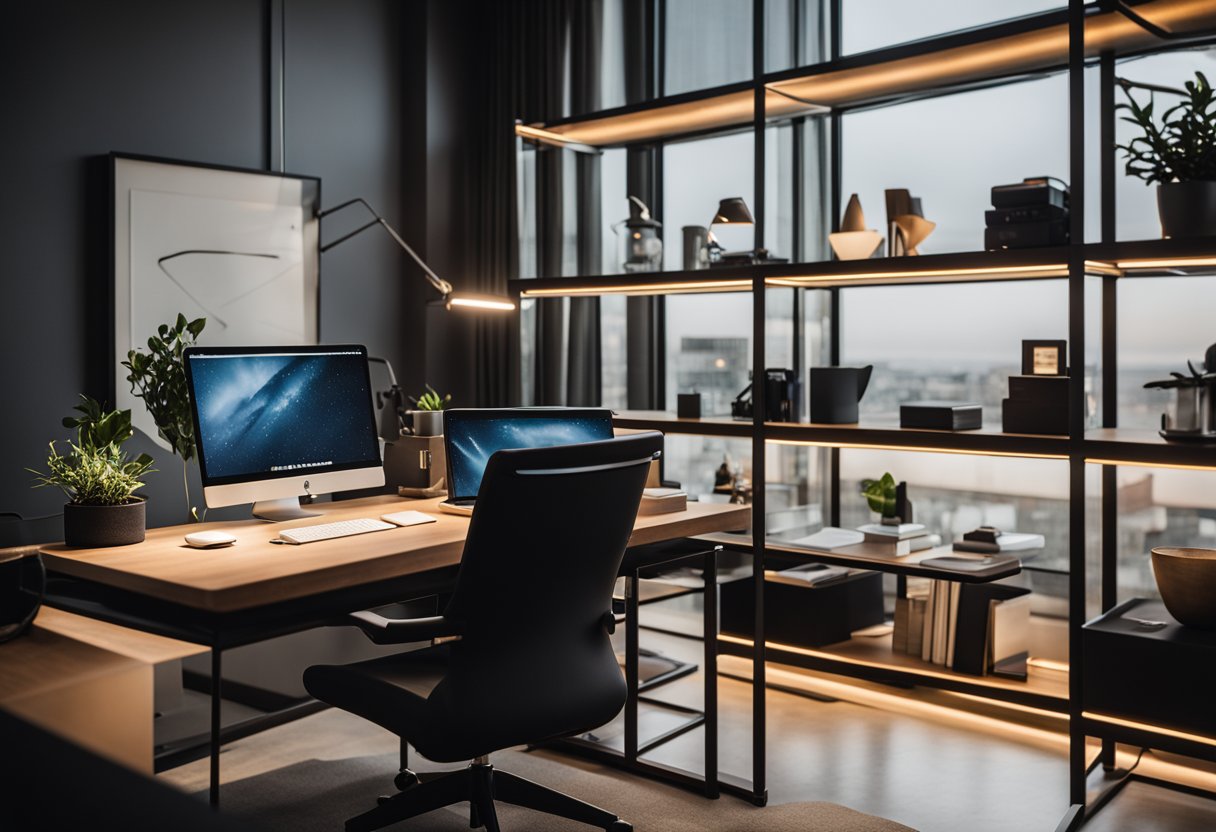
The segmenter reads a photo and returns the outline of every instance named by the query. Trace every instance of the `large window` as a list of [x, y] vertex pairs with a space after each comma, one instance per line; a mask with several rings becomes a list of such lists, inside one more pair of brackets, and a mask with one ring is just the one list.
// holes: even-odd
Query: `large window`
[[843, 52], [848, 53], [863, 52], [1035, 13], [1067, 7], [1067, 3], [1060, 0], [950, 0], [845, 0], [842, 5]]

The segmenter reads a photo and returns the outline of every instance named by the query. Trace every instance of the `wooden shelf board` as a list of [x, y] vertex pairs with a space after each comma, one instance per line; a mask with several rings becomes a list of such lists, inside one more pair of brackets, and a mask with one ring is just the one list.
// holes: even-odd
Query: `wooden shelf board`
[[1091, 463], [1216, 470], [1216, 443], [1201, 443], [1167, 442], [1156, 431], [1130, 428], [1097, 429], [1086, 433], [1085, 460]]
[[1086, 260], [1093, 262], [1102, 263], [1119, 277], [1161, 277], [1216, 274], [1216, 238], [1192, 238], [1188, 239], [1162, 239], [1118, 242], [1109, 244], [1092, 244], [1086, 247]]
[[[959, 673], [909, 655], [897, 653], [892, 649], [892, 635], [873, 637], [855, 637], [843, 642], [816, 648], [807, 648], [766, 641], [766, 659], [772, 663], [783, 664], [879, 681], [888, 680], [968, 693], [978, 693], [1001, 699], [1057, 711], [1067, 710], [1068, 701], [1068, 673], [1053, 671], [1040, 671], [1032, 667], [1025, 682], [993, 676], [975, 676]], [[719, 651], [731, 655], [749, 655], [754, 643], [749, 638], [723, 634], [719, 638]]]
[[[786, 541], [773, 539], [766, 541], [766, 550], [803, 557], [808, 561], [908, 576], [949, 580], [961, 583], [985, 583], [1014, 576], [1021, 571], [1020, 561], [1014, 560], [1000, 570], [989, 573], [978, 573], [924, 566], [920, 563], [927, 558], [958, 555], [948, 544], [901, 557], [885, 555], [872, 544], [863, 543], [830, 551], [817, 550], [792, 544]], [[697, 537], [703, 541], [726, 546], [739, 551], [751, 552], [752, 546], [750, 534], [712, 533]]]
[[659, 411], [621, 411], [614, 413], [613, 422], [616, 427], [644, 430], [657, 430], [666, 433], [747, 438], [751, 436], [752, 422], [734, 420], [728, 417], [703, 417], [699, 419], [682, 419], [669, 412]]
[[767, 440], [775, 442], [866, 449], [885, 449], [978, 455], [1006, 456], [1028, 458], [1066, 459], [1069, 451], [1067, 436], [1046, 436], [1004, 433], [990, 428], [964, 431], [950, 431], [901, 428], [895, 425], [857, 424], [848, 425], [770, 422], [765, 424]]

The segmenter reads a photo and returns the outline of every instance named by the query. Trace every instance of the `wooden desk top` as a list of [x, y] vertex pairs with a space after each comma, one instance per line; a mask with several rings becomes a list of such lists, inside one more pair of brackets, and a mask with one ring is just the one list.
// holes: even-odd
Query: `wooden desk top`
[[[40, 547], [47, 568], [68, 575], [191, 607], [214, 612], [230, 612], [458, 565], [470, 519], [438, 511], [438, 499], [409, 500], [387, 495], [363, 499], [311, 505], [325, 516], [272, 525], [255, 519], [149, 529], [143, 544], [98, 549], [77, 549], [58, 544]], [[636, 518], [631, 547], [713, 532], [739, 530], [749, 523], [750, 506], [690, 502], [686, 511]], [[372, 517], [409, 508], [436, 516], [438, 522], [296, 546], [269, 543], [283, 529], [351, 518]], [[218, 549], [192, 549], [183, 542], [185, 533], [218, 528], [238, 538], [234, 546]]]

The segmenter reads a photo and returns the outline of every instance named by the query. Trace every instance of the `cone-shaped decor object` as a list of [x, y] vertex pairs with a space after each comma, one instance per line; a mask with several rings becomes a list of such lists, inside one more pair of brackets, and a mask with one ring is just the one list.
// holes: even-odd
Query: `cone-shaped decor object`
[[895, 217], [894, 222], [903, 236], [905, 252], [909, 255], [918, 255], [917, 247], [932, 233], [937, 224], [914, 214], [904, 214]]
[[848, 201], [840, 227], [841, 232], [850, 232], [863, 231], [867, 230], [864, 215], [858, 195], [854, 192]]

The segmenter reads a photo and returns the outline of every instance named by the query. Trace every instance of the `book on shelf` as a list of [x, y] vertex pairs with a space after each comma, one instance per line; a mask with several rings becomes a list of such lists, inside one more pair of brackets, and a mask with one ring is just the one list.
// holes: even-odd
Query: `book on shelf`
[[994, 543], [984, 540], [969, 540], [965, 538], [954, 543], [952, 548], [956, 551], [986, 553], [1025, 551], [1044, 548], [1045, 544], [1045, 538], [1042, 534], [1026, 533], [1002, 533], [997, 535]]
[[929, 549], [941, 544], [941, 536], [934, 534], [922, 534], [914, 537], [904, 538], [893, 538], [874, 535], [867, 532], [863, 541], [872, 549], [874, 554], [898, 557], [906, 556], [915, 552]]
[[897, 525], [887, 525], [879, 523], [871, 523], [858, 526], [858, 531], [866, 535], [884, 539], [907, 539], [917, 537], [928, 533], [925, 524], [915, 523], [905, 523]]
[[897, 599], [892, 646], [895, 652], [919, 657], [925, 661], [975, 676], [992, 673], [1025, 679], [1025, 662], [1029, 641], [1029, 589], [1002, 584], [967, 584], [951, 581], [908, 578], [905, 597]]

